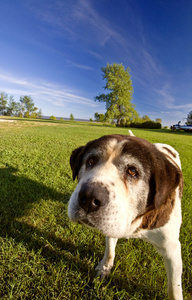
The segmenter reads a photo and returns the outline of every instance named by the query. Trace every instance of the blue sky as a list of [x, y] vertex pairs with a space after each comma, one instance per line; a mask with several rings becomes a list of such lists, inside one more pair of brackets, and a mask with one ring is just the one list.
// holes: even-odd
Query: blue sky
[[105, 67], [109, 63], [120, 63], [131, 69], [131, 73], [134, 91], [132, 102], [136, 105], [136, 109], [142, 117], [145, 113], [152, 119], [161, 118], [164, 125], [170, 125], [181, 121], [185, 122], [187, 115], [192, 109], [192, 0], [120, 0], [5, 0], [0, 0], [0, 90], [14, 96], [18, 102], [21, 95], [31, 95], [37, 107], [41, 108], [44, 115], [54, 115], [58, 117], [69, 117], [71, 113], [77, 118], [87, 119], [93, 118], [95, 112], [105, 113], [105, 105], [94, 101], [94, 97], [100, 93], [104, 92], [103, 87], [105, 83], [102, 78], [101, 67]]

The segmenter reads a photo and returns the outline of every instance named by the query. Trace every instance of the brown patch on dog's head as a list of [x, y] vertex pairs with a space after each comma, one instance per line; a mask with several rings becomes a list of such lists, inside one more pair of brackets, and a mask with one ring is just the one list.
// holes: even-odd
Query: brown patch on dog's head
[[82, 161], [84, 153], [84, 146], [82, 146], [74, 150], [73, 151], [70, 158], [70, 164], [72, 171], [73, 176], [73, 180], [75, 180], [78, 175], [80, 169], [82, 164]]

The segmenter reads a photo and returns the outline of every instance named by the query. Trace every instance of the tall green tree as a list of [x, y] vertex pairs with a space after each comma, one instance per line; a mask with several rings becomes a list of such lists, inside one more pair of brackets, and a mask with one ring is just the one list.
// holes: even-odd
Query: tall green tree
[[101, 94], [95, 97], [95, 101], [104, 102], [106, 103], [106, 112], [105, 117], [112, 122], [116, 121], [117, 125], [120, 125], [121, 120], [128, 119], [133, 116], [134, 113], [136, 113], [135, 106], [131, 101], [132, 100], [133, 90], [132, 82], [129, 67], [125, 70], [123, 65], [114, 63], [115, 64], [109, 64], [105, 67], [101, 68], [102, 72], [102, 76], [105, 81], [106, 79], [106, 84], [104, 89], [110, 92], [107, 94]]

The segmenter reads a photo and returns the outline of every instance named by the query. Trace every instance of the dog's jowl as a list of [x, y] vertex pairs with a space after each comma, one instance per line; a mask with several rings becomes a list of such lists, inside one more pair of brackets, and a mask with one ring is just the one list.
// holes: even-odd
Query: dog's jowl
[[182, 300], [182, 288], [181, 281], [182, 269], [181, 248], [179, 240], [179, 234], [181, 222], [181, 200], [183, 185], [183, 179], [179, 155], [175, 149], [168, 145], [164, 144], [152, 144], [145, 140], [135, 137], [131, 132], [131, 136], [119, 135], [108, 135], [89, 142], [84, 146], [78, 148], [73, 151], [70, 159], [70, 163], [73, 175], [73, 179], [78, 178], [78, 184], [69, 201], [68, 212], [69, 217], [72, 221], [81, 223], [99, 230], [106, 236], [106, 248], [104, 256], [96, 269], [101, 278], [108, 276], [114, 263], [116, 242], [120, 238], [140, 238], [151, 243], [163, 257], [167, 273], [168, 283], [168, 293], [170, 299], [178, 300]]

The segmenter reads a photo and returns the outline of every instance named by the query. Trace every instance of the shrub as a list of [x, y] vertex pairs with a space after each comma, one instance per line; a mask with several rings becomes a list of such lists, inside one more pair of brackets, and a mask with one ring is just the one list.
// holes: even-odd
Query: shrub
[[22, 118], [23, 116], [21, 112], [19, 112], [17, 116], [17, 117]]
[[57, 120], [55, 116], [52, 115], [52, 117], [51, 115], [49, 119], [52, 120]]
[[26, 112], [25, 113], [24, 117], [27, 118], [31, 117], [30, 116], [28, 111]]
[[30, 118], [36, 119], [37, 117], [37, 113], [32, 113], [30, 116]]
[[157, 122], [151, 121], [145, 121], [147, 122], [139, 123], [132, 123], [131, 122], [130, 127], [137, 128], [141, 128], [156, 129], [161, 129], [161, 124]]

